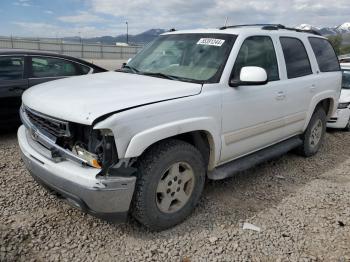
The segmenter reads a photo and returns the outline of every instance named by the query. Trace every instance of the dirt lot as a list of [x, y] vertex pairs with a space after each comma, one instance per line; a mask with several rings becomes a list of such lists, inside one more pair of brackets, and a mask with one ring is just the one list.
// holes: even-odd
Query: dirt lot
[[[173, 229], [159, 233], [149, 232], [132, 220], [123, 225], [112, 225], [75, 210], [62, 201], [50, 195], [43, 189], [35, 184], [25, 169], [20, 158], [15, 133], [0, 134], [0, 261], [104, 261], [108, 260], [121, 261], [350, 261], [350, 133], [332, 132], [327, 134], [327, 142], [318, 155], [312, 158], [306, 159], [297, 156], [292, 153], [224, 181], [208, 183], [199, 206], [187, 221]], [[249, 222], [261, 228], [261, 232], [242, 230], [243, 222]]]

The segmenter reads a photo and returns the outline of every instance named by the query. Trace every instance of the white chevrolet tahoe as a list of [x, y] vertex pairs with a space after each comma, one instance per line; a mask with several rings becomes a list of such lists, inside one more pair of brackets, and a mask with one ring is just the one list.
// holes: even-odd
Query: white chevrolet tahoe
[[319, 149], [324, 139], [327, 120], [336, 110], [340, 93], [342, 76], [337, 58], [331, 45], [326, 39], [311, 32], [303, 32], [278, 25], [252, 25], [248, 26], [233, 26], [217, 29], [174, 31], [166, 33], [147, 46], [118, 72], [111, 72], [60, 80], [36, 86], [25, 92], [22, 98], [21, 117], [24, 125], [18, 129], [18, 139], [24, 162], [35, 180], [64, 197], [70, 204], [86, 212], [111, 221], [125, 219], [129, 213], [142, 224], [154, 230], [162, 230], [178, 224], [188, 216], [199, 201], [206, 179], [224, 179], [261, 162], [280, 155], [293, 149], [306, 157], [314, 155]]

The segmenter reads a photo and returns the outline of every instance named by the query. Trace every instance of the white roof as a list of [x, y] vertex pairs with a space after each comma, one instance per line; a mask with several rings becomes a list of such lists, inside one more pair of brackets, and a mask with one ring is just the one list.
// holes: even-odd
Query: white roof
[[222, 30], [218, 29], [204, 29], [182, 30], [164, 33], [163, 35], [176, 34], [186, 34], [203, 33], [214, 34], [212, 33], [219, 34], [230, 34], [234, 35], [249, 34], [253, 34], [282, 35], [286, 35], [298, 37], [298, 36], [305, 35], [316, 37], [324, 38], [324, 37], [314, 34], [306, 32], [299, 32], [291, 30], [284, 29], [272, 30], [262, 29], [262, 26], [240, 26], [242, 27], [227, 28]]

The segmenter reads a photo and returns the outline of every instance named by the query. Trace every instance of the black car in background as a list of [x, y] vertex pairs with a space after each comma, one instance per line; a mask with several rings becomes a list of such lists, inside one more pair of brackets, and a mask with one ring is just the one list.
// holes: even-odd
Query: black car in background
[[24, 91], [30, 87], [42, 83], [67, 77], [89, 74], [94, 73], [106, 72], [107, 70], [90, 63], [83, 60], [72, 57], [49, 52], [22, 50], [15, 50], [11, 49], [3, 50], [0, 49], [0, 128], [4, 128], [19, 123], [19, 110], [21, 103], [21, 96]]

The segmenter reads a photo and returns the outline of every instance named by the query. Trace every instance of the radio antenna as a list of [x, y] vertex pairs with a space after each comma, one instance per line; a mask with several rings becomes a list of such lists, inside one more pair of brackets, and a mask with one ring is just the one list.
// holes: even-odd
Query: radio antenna
[[226, 17], [224, 27], [226, 27], [228, 22], [228, 17]]

